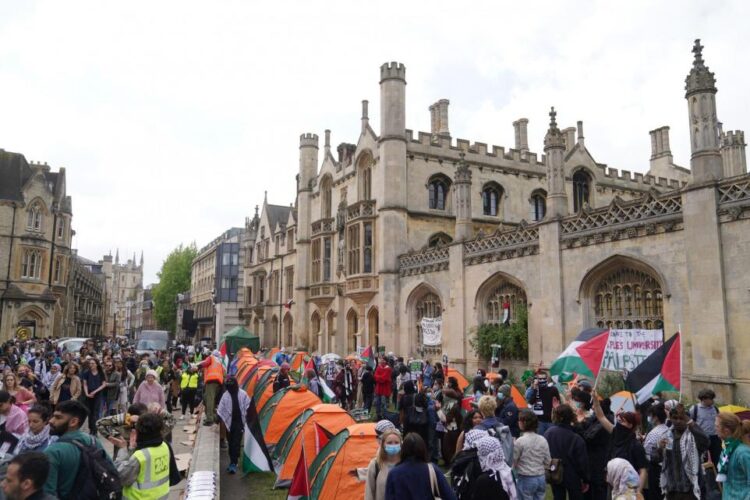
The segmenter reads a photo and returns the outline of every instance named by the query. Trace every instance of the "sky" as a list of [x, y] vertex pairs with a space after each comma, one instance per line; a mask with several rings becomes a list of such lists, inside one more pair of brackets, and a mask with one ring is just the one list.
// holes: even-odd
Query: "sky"
[[512, 122], [521, 117], [529, 118], [529, 149], [540, 154], [550, 106], [556, 106], [561, 129], [583, 120], [587, 147], [597, 162], [636, 172], [647, 172], [650, 153], [649, 131], [668, 124], [675, 163], [690, 166], [684, 80], [691, 66], [693, 39], [702, 38], [705, 62], [716, 74], [718, 111], [725, 130], [744, 129], [750, 109], [750, 73], [744, 47], [750, 46], [749, 1], [514, 2], [362, 1], [77, 1], [0, 1], [0, 147], [67, 171], [67, 191], [73, 200], [74, 248], [93, 261], [118, 248], [121, 259], [145, 252], [145, 284], [154, 283], [165, 256], [181, 243], [202, 246], [232, 226], [242, 226], [268, 191], [268, 203], [293, 204], [300, 133], [332, 131], [333, 148], [341, 142], [356, 143], [360, 129], [361, 99], [370, 100], [370, 124], [379, 131], [379, 66], [389, 60], [407, 65], [407, 129], [430, 131], [429, 105], [441, 98], [449, 98], [451, 136], [508, 148], [514, 146]]

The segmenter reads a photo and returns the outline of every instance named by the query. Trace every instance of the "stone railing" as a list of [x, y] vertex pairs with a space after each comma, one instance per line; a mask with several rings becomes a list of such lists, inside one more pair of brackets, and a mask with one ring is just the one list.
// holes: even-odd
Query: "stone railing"
[[519, 227], [509, 231], [497, 232], [489, 236], [480, 236], [473, 240], [464, 243], [464, 264], [473, 265], [491, 261], [508, 259], [538, 253], [539, 245], [539, 235], [537, 227], [528, 227], [523, 220]]
[[580, 213], [563, 219], [561, 226], [562, 240], [565, 248], [581, 245], [594, 244], [677, 230], [682, 228], [682, 197], [679, 192], [661, 196], [651, 192], [636, 200], [624, 201], [617, 196], [608, 206], [592, 210], [584, 208]]
[[739, 178], [729, 179], [718, 185], [719, 203], [719, 209], [718, 211], [721, 222], [729, 222], [737, 220], [741, 218], [745, 219], [750, 216], [750, 176], [746, 175]]
[[375, 215], [375, 200], [363, 200], [353, 204], [347, 208], [347, 222], [361, 217], [370, 217]]
[[312, 223], [312, 235], [314, 236], [318, 234], [325, 233], [329, 233], [334, 231], [334, 226], [335, 218], [327, 218], [318, 220]]
[[449, 247], [433, 247], [410, 253], [399, 256], [399, 267], [401, 276], [408, 276], [445, 270], [449, 268]]

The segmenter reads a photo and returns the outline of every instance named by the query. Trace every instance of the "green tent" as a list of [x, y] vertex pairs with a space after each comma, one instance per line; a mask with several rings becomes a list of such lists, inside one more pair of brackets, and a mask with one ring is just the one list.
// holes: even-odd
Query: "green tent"
[[255, 353], [259, 351], [260, 347], [260, 341], [259, 337], [255, 336], [250, 332], [241, 326], [237, 326], [225, 333], [222, 339], [223, 342], [226, 342], [227, 351], [232, 355], [238, 352], [242, 347], [247, 347]]

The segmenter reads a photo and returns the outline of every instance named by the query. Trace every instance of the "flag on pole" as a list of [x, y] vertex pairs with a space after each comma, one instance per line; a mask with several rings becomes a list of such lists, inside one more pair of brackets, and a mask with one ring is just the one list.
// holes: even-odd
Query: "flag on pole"
[[265, 443], [261, 429], [254, 398], [252, 398], [246, 413], [246, 423], [242, 462], [242, 469], [244, 473], [274, 471], [272, 460]]
[[558, 382], [568, 382], [580, 374], [591, 378], [596, 378], [600, 370], [609, 337], [609, 329], [592, 328], [582, 331], [577, 337], [550, 366], [550, 375]]
[[289, 490], [287, 500], [300, 500], [307, 499], [311, 494], [310, 480], [309, 479], [305, 454], [304, 442], [301, 449], [300, 457], [294, 472]]
[[364, 362], [369, 366], [375, 369], [377, 363], [376, 362], [374, 351], [372, 346], [368, 346], [362, 353], [361, 357]]
[[472, 410], [474, 401], [475, 401], [473, 396], [470, 396], [462, 398], [461, 404], [461, 408], [467, 412]]
[[330, 432], [322, 426], [315, 422], [314, 424], [315, 430], [316, 456], [323, 448], [333, 437], [333, 433]]
[[628, 390], [635, 393], [639, 404], [648, 400], [652, 395], [662, 391], [679, 392], [681, 388], [681, 349], [680, 332], [678, 332], [650, 355], [628, 375], [625, 381], [625, 385]]
[[225, 369], [229, 368], [228, 367], [229, 361], [227, 350], [227, 346], [225, 341], [222, 341], [222, 342], [219, 348], [220, 358], [221, 356], [221, 361]]

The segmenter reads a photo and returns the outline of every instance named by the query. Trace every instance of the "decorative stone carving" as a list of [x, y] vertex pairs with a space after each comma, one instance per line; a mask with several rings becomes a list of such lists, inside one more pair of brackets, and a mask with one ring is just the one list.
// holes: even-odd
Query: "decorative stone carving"
[[400, 276], [408, 276], [432, 272], [437, 272], [449, 269], [449, 247], [434, 247], [415, 252], [404, 254], [399, 257]]

